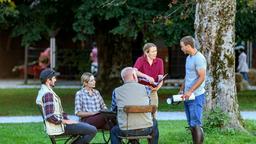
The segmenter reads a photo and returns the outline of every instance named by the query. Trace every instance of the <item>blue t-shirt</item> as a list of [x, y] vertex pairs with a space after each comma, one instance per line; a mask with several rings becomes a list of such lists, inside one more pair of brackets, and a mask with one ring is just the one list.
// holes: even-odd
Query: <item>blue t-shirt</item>
[[[185, 69], [186, 67], [185, 85], [185, 92], [187, 92], [195, 83], [198, 80], [199, 76], [197, 72], [198, 70], [203, 69], [207, 70], [206, 69], [207, 66], [205, 57], [198, 51], [197, 51], [195, 55], [191, 56], [187, 56], [186, 60], [186, 64]], [[195, 96], [197, 96], [203, 94], [205, 91], [204, 86], [205, 88], [205, 79], [202, 84], [193, 92]]]

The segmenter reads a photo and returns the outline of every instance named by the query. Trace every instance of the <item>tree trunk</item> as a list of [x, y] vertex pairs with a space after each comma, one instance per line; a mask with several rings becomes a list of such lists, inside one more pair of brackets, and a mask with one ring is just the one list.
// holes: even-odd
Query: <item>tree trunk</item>
[[236, 1], [232, 0], [197, 0], [196, 12], [195, 17], [195, 35], [196, 43], [201, 52], [203, 53], [207, 60], [208, 67], [207, 72], [207, 76], [206, 87], [207, 85], [206, 111], [212, 109], [216, 107], [221, 107], [222, 111], [226, 113], [230, 119], [226, 126], [224, 127], [228, 128], [243, 129], [237, 98], [235, 83], [235, 57], [234, 53], [235, 35], [235, 21], [236, 5]]
[[131, 42], [129, 39], [120, 37], [118, 36], [113, 36], [112, 34], [106, 33], [101, 33], [97, 35], [98, 56], [98, 60], [99, 68], [97, 79], [97, 88], [105, 95], [109, 96], [111, 95], [114, 88], [118, 86], [122, 83], [120, 75], [121, 69], [127, 66], [132, 66], [132, 51]]

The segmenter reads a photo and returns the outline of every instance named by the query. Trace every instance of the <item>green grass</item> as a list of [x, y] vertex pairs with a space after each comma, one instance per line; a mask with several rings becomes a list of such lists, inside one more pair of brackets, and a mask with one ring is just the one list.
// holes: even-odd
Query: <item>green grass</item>
[[[38, 89], [34, 88], [35, 89], [0, 89], [0, 116], [21, 115], [39, 115], [39, 113], [35, 103], [35, 100], [37, 95]], [[55, 89], [56, 93], [61, 97], [62, 103], [65, 111], [70, 114], [74, 114], [74, 98], [75, 92], [79, 89]], [[256, 91], [243, 91], [238, 93], [238, 99], [240, 107], [240, 110], [252, 110], [250, 111], [256, 110], [256, 106], [254, 102], [256, 101]], [[175, 94], [179, 91], [176, 89], [174, 89], [169, 90], [160, 90], [159, 93], [159, 111], [182, 111], [183, 109], [183, 105], [182, 103], [178, 105], [168, 105], [166, 102], [166, 98], [171, 95]], [[103, 95], [105, 101], [108, 106], [110, 106], [111, 100], [111, 96], [109, 96]]]
[[[7, 144], [15, 144], [13, 143], [22, 144], [47, 144], [51, 142], [44, 132], [43, 127], [43, 123], [30, 123], [28, 124], [0, 124], [0, 137], [1, 135], [0, 143]], [[251, 133], [240, 132], [235, 132], [228, 133], [215, 130], [211, 132], [205, 133], [205, 144], [255, 144], [256, 138], [255, 134], [256, 134], [256, 121], [246, 121], [246, 126]], [[191, 144], [191, 137], [190, 132], [185, 129], [186, 123], [185, 121], [159, 121], [159, 127], [160, 133], [159, 144]], [[97, 143], [102, 142], [102, 136], [99, 132], [92, 142]]]
[[239, 92], [238, 95], [239, 106], [241, 110], [247, 110], [251, 111], [252, 110], [256, 111], [256, 103], [255, 105], [256, 99], [256, 91], [254, 90], [255, 91], [250, 90], [246, 90], [246, 91]]

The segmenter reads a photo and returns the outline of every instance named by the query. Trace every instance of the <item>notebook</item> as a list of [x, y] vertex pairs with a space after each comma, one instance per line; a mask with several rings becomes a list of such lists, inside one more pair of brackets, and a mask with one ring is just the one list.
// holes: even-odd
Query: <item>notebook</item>
[[148, 79], [140, 77], [138, 78], [138, 82], [141, 84], [149, 86], [156, 87], [166, 78], [168, 74], [166, 74], [161, 78], [160, 78], [158, 82], [150, 83]]

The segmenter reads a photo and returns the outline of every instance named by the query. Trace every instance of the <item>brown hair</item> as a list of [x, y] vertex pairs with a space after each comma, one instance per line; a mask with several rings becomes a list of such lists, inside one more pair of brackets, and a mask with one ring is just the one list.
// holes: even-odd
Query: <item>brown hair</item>
[[183, 42], [185, 46], [188, 45], [190, 45], [193, 49], [195, 46], [195, 41], [193, 37], [191, 36], [187, 36], [183, 37], [180, 41], [181, 42]]

